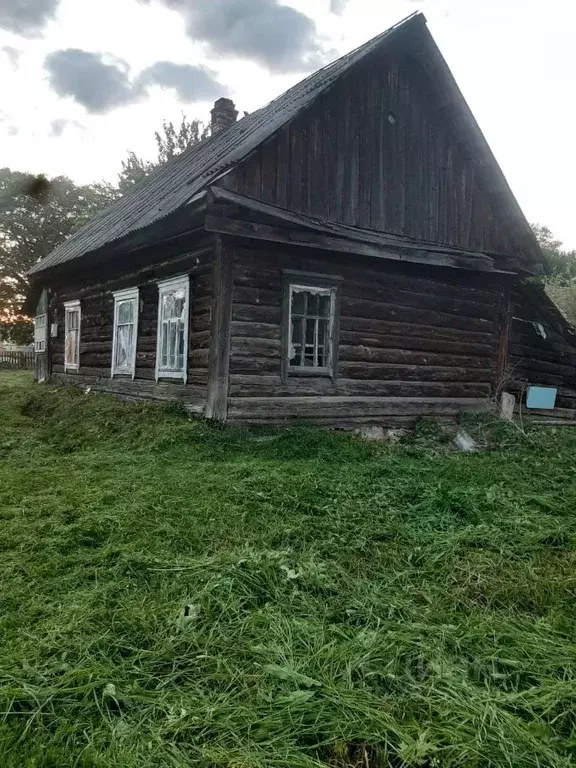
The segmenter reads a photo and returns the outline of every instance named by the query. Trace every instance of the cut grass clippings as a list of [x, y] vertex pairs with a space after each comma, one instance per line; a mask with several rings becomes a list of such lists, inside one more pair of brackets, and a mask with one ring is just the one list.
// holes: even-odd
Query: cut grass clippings
[[349, 436], [304, 429], [230, 429], [190, 420], [176, 408], [121, 403], [106, 396], [35, 385], [24, 374], [0, 374], [0, 765], [4, 768], [184, 768], [309, 768], [316, 766], [379, 768], [404, 766], [561, 768], [576, 764], [576, 485], [576, 431], [539, 429], [527, 440], [516, 430], [497, 424], [494, 433], [500, 447], [486, 454], [445, 454], [421, 436], [395, 446], [367, 444]]

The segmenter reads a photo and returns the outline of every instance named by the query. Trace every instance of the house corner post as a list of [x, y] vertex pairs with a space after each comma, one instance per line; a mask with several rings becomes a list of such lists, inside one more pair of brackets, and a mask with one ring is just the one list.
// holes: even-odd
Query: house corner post
[[222, 235], [215, 235], [213, 278], [212, 314], [210, 336], [208, 384], [205, 414], [207, 418], [222, 422], [227, 421], [232, 309], [233, 279], [233, 250], [222, 242]]

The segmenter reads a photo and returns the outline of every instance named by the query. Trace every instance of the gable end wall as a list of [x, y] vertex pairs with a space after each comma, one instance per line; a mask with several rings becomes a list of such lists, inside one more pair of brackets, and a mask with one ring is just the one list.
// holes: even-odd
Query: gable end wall
[[518, 244], [524, 235], [514, 234], [515, 223], [501, 215], [491, 203], [491, 191], [483, 188], [477, 166], [468, 159], [431, 87], [430, 82], [415, 60], [406, 57], [399, 59], [376, 52], [355, 68], [294, 121], [282, 129], [218, 183], [233, 191], [295, 211], [355, 226], [388, 232], [452, 246], [519, 256]]

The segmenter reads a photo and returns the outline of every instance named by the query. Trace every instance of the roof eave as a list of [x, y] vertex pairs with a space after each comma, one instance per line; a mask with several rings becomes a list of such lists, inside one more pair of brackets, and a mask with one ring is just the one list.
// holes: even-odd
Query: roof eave
[[[87, 262], [91, 265], [106, 261], [114, 256], [123, 255], [145, 247], [152, 246], [166, 241], [166, 229], [172, 218], [178, 216], [186, 208], [189, 215], [188, 222], [192, 228], [202, 226], [202, 219], [206, 204], [207, 190], [203, 190], [189, 199], [186, 203], [170, 215], [153, 221], [146, 227], [133, 230], [120, 239], [114, 240], [97, 249], [87, 252], [78, 258], [61, 262], [42, 268], [42, 261], [38, 262], [25, 273], [32, 283], [40, 283], [49, 281], [51, 277], [70, 271], [70, 268], [82, 269]], [[185, 230], [173, 232], [169, 237], [178, 237], [185, 234]], [[155, 231], [159, 233], [155, 239], [153, 236]]]

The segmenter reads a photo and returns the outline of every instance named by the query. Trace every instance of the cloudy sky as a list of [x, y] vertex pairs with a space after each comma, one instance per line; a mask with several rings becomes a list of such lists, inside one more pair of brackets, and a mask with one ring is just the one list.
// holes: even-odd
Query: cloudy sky
[[0, 0], [0, 165], [50, 175], [66, 174], [79, 182], [113, 180], [128, 149], [151, 158], [154, 153], [153, 133], [164, 118], [178, 120], [181, 113], [207, 120], [213, 101], [223, 94], [233, 98], [240, 113], [256, 109], [325, 62], [352, 49], [415, 10], [423, 10], [433, 33], [529, 220], [548, 225], [569, 247], [576, 248], [576, 122], [574, 34], [576, 23], [575, 0], [263, 0]]

